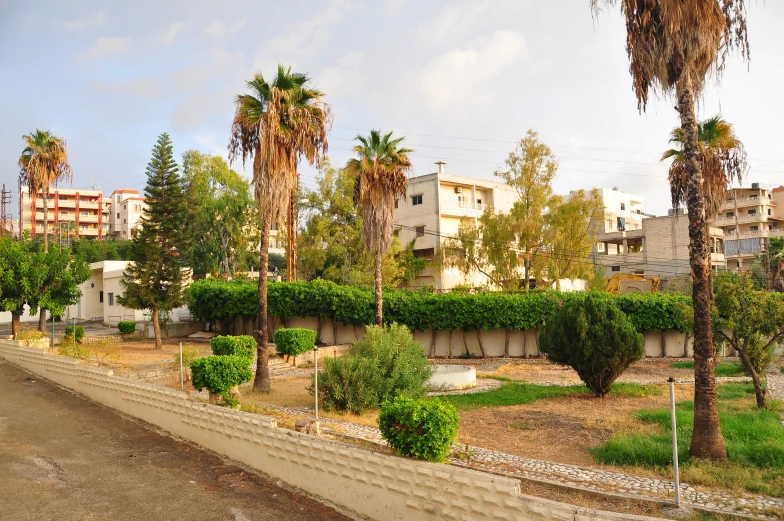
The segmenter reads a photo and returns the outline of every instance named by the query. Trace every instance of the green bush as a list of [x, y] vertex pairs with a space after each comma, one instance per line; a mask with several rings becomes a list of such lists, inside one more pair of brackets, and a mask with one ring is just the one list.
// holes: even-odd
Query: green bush
[[81, 343], [84, 336], [84, 328], [81, 326], [66, 326], [65, 331], [65, 337], [75, 338], [76, 342]]
[[637, 331], [631, 321], [610, 298], [597, 293], [589, 292], [566, 302], [555, 316], [546, 323], [539, 336], [539, 349], [552, 362], [571, 366], [590, 390], [597, 396], [602, 397], [609, 391], [612, 384], [629, 366], [644, 356], [644, 339], [642, 334]]
[[118, 328], [120, 332], [124, 334], [133, 334], [136, 330], [136, 321], [122, 321], [118, 323]]
[[206, 387], [212, 392], [221, 395], [230, 406], [236, 406], [236, 401], [231, 396], [231, 388], [250, 381], [253, 375], [246, 357], [234, 355], [212, 356], [197, 359], [191, 363], [192, 379], [193, 387], [199, 391]]
[[309, 329], [297, 328], [278, 329], [274, 334], [274, 342], [278, 353], [295, 356], [311, 351], [315, 347], [316, 332]]
[[213, 354], [218, 356], [233, 355], [240, 356], [248, 360], [248, 363], [252, 362], [255, 356], [257, 344], [253, 336], [243, 335], [241, 336], [216, 336], [211, 339], [210, 343]]
[[[411, 331], [424, 331], [431, 327], [437, 330], [521, 330], [537, 328], [557, 312], [561, 303], [581, 298], [579, 293], [562, 293], [555, 291], [541, 291], [522, 293], [487, 292], [435, 294], [431, 292], [407, 290], [385, 290], [384, 295], [384, 319], [387, 324], [396, 323], [407, 326]], [[312, 317], [357, 326], [374, 324], [374, 293], [368, 288], [340, 285], [321, 280], [308, 282], [270, 282], [268, 290], [269, 314], [274, 317]], [[206, 322], [213, 322], [241, 316], [248, 318], [257, 316], [258, 294], [258, 282], [228, 281], [205, 279], [194, 282], [188, 289], [189, 308], [194, 316]], [[640, 332], [674, 329], [687, 331], [690, 326], [681, 319], [677, 306], [691, 306], [691, 300], [688, 296], [656, 292], [616, 296], [607, 294], [607, 298], [616, 303]]]
[[382, 405], [378, 420], [379, 427], [382, 435], [389, 445], [402, 455], [437, 462], [444, 462], [449, 455], [451, 443], [455, 440], [458, 431], [459, 417], [453, 405], [440, 400], [415, 400], [407, 398], [398, 398], [392, 402], [386, 402]]
[[[378, 408], [382, 403], [400, 397], [419, 398], [425, 395], [425, 386], [430, 377], [432, 369], [421, 345], [415, 341], [410, 331], [404, 326], [393, 324], [388, 327], [382, 328], [375, 326], [368, 327], [366, 336], [359, 341], [341, 358], [326, 358], [323, 369], [319, 374], [319, 399], [326, 410], [347, 410], [355, 414], [362, 414], [365, 410]], [[313, 394], [313, 383], [309, 389]]]

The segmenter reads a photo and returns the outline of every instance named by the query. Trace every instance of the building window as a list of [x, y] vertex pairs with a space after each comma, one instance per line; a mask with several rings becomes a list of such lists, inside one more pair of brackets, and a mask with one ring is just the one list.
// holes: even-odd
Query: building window
[[124, 210], [127, 209], [127, 205], [126, 203], [123, 207]]
[[757, 213], [756, 209], [751, 209], [753, 210], [748, 210], [748, 215], [756, 215]]
[[466, 196], [459, 195], [458, 198], [458, 207], [461, 208], [468, 208], [469, 206], [468, 201]]
[[729, 217], [733, 217], [735, 216], [734, 212], [727, 212], [726, 217], [731, 218]]
[[621, 210], [625, 210], [625, 203], [621, 202], [620, 204], [620, 208]]
[[414, 195], [411, 197], [412, 201], [412, 205], [421, 205], [422, 203], [422, 194], [417, 194], [419, 195]]
[[103, 291], [99, 291], [99, 303], [103, 303], [104, 301], [104, 295]]
[[120, 218], [120, 214], [119, 211], [116, 215], [116, 218], [118, 219]]
[[127, 219], [123, 219], [123, 224], [127, 224]]
[[109, 294], [108, 292], [108, 305], [110, 306], [114, 306], [114, 293], [110, 292]]
[[751, 226], [750, 229], [750, 231], [757, 231], [759, 230], [758, 226]]
[[615, 272], [619, 272], [620, 270], [620, 265], [616, 265], [611, 267], [611, 271]]
[[423, 226], [417, 226], [416, 228], [415, 226], [416, 237], [424, 237], [425, 233], [425, 227]]
[[278, 223], [273, 223], [271, 226], [271, 230], [273, 231], [277, 231], [278, 229]]
[[767, 212], [768, 216], [772, 216], [772, 209], [768, 209]]
[[60, 215], [67, 215], [68, 213], [68, 211], [66, 210], [60, 210]]

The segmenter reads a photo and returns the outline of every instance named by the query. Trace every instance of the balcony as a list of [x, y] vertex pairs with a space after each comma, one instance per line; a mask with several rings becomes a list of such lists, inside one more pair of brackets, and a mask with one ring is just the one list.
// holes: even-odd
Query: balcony
[[80, 200], [79, 205], [80, 208], [95, 208], [97, 209], [100, 205], [101, 204], [97, 201], [93, 200]]
[[742, 208], [752, 206], [769, 205], [773, 205], [772, 201], [766, 197], [752, 196], [744, 197], [736, 199], [730, 199], [723, 205], [722, 210], [727, 211], [736, 208]]
[[99, 218], [98, 214], [94, 214], [82, 215], [80, 213], [79, 218], [79, 222], [82, 223], [97, 223]]
[[715, 219], [712, 223], [720, 227], [724, 227], [731, 226], [736, 223], [763, 222], [767, 222], [769, 216], [765, 214], [757, 214], [753, 215], [742, 215], [737, 217], [723, 217]]
[[439, 213], [444, 216], [463, 217], [473, 217], [477, 218], [482, 216], [485, 206], [483, 203], [458, 202], [456, 205], [439, 205]]

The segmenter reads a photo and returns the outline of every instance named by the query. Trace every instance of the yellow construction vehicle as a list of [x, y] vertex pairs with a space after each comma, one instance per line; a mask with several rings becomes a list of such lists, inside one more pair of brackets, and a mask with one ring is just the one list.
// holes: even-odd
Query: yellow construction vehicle
[[649, 276], [644, 274], [628, 273], [617, 273], [612, 277], [606, 280], [606, 291], [618, 295], [632, 293], [639, 293], [658, 292], [660, 281], [660, 276]]

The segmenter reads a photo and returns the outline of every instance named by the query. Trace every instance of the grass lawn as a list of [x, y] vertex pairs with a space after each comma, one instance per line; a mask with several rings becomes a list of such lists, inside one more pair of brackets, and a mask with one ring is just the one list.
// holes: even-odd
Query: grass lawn
[[[693, 401], [676, 403], [681, 480], [688, 483], [726, 488], [779, 497], [784, 496], [784, 428], [780, 421], [780, 405], [774, 403], [773, 410], [758, 410], [755, 403], [753, 385], [744, 383], [726, 383], [717, 386], [721, 426], [727, 445], [729, 460], [721, 464], [690, 459], [689, 447], [693, 426]], [[671, 474], [671, 438], [669, 409], [643, 409], [634, 412], [637, 423], [633, 430], [616, 434], [608, 441], [592, 450], [597, 462], [614, 465], [643, 467], [655, 470], [668, 478]]]
[[[744, 366], [739, 362], [722, 362], [715, 367], [715, 377], [728, 377], [747, 376]], [[681, 361], [670, 364], [670, 367], [680, 369], [694, 369], [694, 361]]]
[[[479, 393], [461, 395], [443, 396], [438, 398], [451, 402], [458, 410], [470, 410], [485, 407], [495, 407], [521, 405], [544, 399], [551, 399], [591, 393], [584, 385], [578, 385], [565, 387], [555, 386], [545, 386], [504, 379], [505, 383], [497, 389]], [[633, 397], [641, 397], [661, 394], [661, 389], [655, 386], [624, 383], [617, 383], [612, 386], [610, 394]]]

